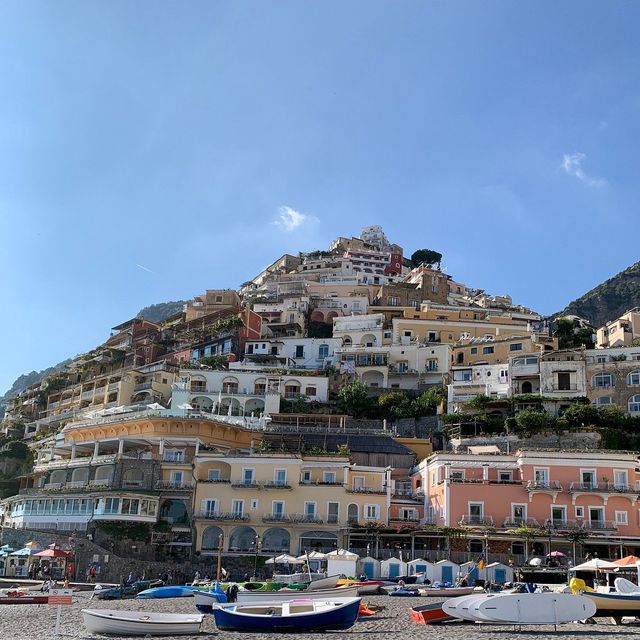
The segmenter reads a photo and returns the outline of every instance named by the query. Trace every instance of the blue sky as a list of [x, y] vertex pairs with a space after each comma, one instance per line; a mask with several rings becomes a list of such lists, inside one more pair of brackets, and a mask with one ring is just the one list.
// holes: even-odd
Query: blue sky
[[[0, 393], [21, 373], [44, 367], [94, 346], [106, 338], [110, 327], [131, 317], [146, 304], [189, 297], [208, 288], [237, 286], [283, 252], [323, 248], [337, 235], [357, 234], [363, 225], [378, 224], [409, 253], [420, 247], [439, 250], [450, 275], [494, 293], [510, 293], [516, 301], [549, 314], [638, 259], [638, 141], [640, 137], [640, 49], [637, 32], [640, 4], [625, 1], [573, 2], [339, 0], [174, 2], [158, 0], [83, 2], [2, 1], [0, 9], [0, 290], [4, 310], [0, 340]], [[284, 206], [299, 214], [277, 223]]]

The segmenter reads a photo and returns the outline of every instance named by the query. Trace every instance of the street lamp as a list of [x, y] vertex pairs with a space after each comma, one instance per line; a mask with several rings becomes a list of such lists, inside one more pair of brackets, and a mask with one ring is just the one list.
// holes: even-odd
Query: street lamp
[[545, 524], [545, 530], [547, 534], [548, 540], [548, 560], [547, 564], [551, 566], [553, 558], [552, 553], [552, 536], [557, 530], [552, 520], [548, 519]]
[[259, 535], [256, 535], [254, 539], [253, 544], [255, 552], [254, 561], [254, 565], [253, 580], [256, 581], [257, 579], [256, 575], [257, 571], [257, 567], [258, 555], [261, 549], [261, 539]]

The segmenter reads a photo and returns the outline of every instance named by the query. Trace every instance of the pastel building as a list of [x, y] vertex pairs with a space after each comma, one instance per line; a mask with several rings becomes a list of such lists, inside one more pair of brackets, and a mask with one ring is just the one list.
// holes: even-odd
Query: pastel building
[[556, 550], [563, 543], [568, 554], [567, 536], [574, 530], [583, 530], [586, 535], [585, 548], [599, 550], [600, 557], [608, 557], [614, 553], [609, 547], [614, 537], [617, 545], [633, 552], [640, 546], [640, 518], [637, 503], [640, 492], [637, 453], [611, 451], [581, 451], [521, 450], [513, 454], [488, 453], [437, 453], [419, 463], [413, 482], [425, 492], [425, 518], [440, 526], [463, 526], [470, 532], [464, 542], [468, 550], [483, 553], [489, 550], [523, 559], [524, 549], [523, 542], [507, 532], [524, 524], [544, 532], [538, 535], [536, 554], [548, 553], [549, 541]]
[[600, 406], [614, 405], [623, 411], [633, 415], [640, 415], [640, 347], [585, 350], [587, 396], [593, 404]]
[[640, 338], [640, 307], [636, 307], [628, 311], [620, 317], [608, 323], [597, 330], [597, 338], [596, 343], [598, 348], [617, 347], [628, 347], [633, 345], [634, 341]]
[[345, 545], [345, 536], [351, 526], [369, 522], [387, 524], [391, 493], [390, 472], [388, 468], [363, 466], [350, 463], [348, 456], [331, 454], [321, 455], [260, 451], [232, 454], [201, 451], [194, 460], [194, 473], [196, 480], [195, 503], [196, 550], [204, 554], [217, 552], [221, 542], [225, 552], [255, 552], [259, 541], [259, 550], [266, 554], [287, 552], [295, 555], [312, 550], [328, 551]]

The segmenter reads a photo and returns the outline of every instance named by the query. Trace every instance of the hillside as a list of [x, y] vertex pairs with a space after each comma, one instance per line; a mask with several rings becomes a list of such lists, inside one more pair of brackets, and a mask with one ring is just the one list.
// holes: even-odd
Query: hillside
[[571, 315], [576, 315], [589, 321], [594, 327], [599, 327], [621, 315], [626, 311], [640, 305], [640, 261], [597, 286], [576, 300], [570, 303], [554, 316]]
[[[2, 418], [3, 410], [3, 403], [9, 398], [16, 395], [31, 385], [42, 380], [51, 374], [63, 368], [65, 364], [72, 361], [68, 359], [51, 367], [38, 371], [32, 371], [29, 373], [20, 375], [14, 382], [9, 390], [7, 390], [4, 396], [0, 396], [0, 419]], [[182, 310], [185, 301], [171, 301], [169, 302], [156, 304], [145, 307], [139, 311], [136, 317], [143, 318], [155, 322], [159, 322], [169, 317]]]
[[186, 301], [172, 301], [164, 303], [160, 303], [147, 306], [140, 310], [136, 316], [138, 318], [143, 318], [146, 320], [153, 322], [160, 322], [169, 317], [181, 311], [186, 303]]

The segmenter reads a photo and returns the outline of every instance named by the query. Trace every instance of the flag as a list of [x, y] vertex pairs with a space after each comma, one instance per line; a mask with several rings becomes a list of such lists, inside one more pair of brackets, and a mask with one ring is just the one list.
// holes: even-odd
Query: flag
[[482, 559], [477, 563], [477, 567], [479, 571], [480, 570], [484, 569], [485, 565], [484, 560]]

